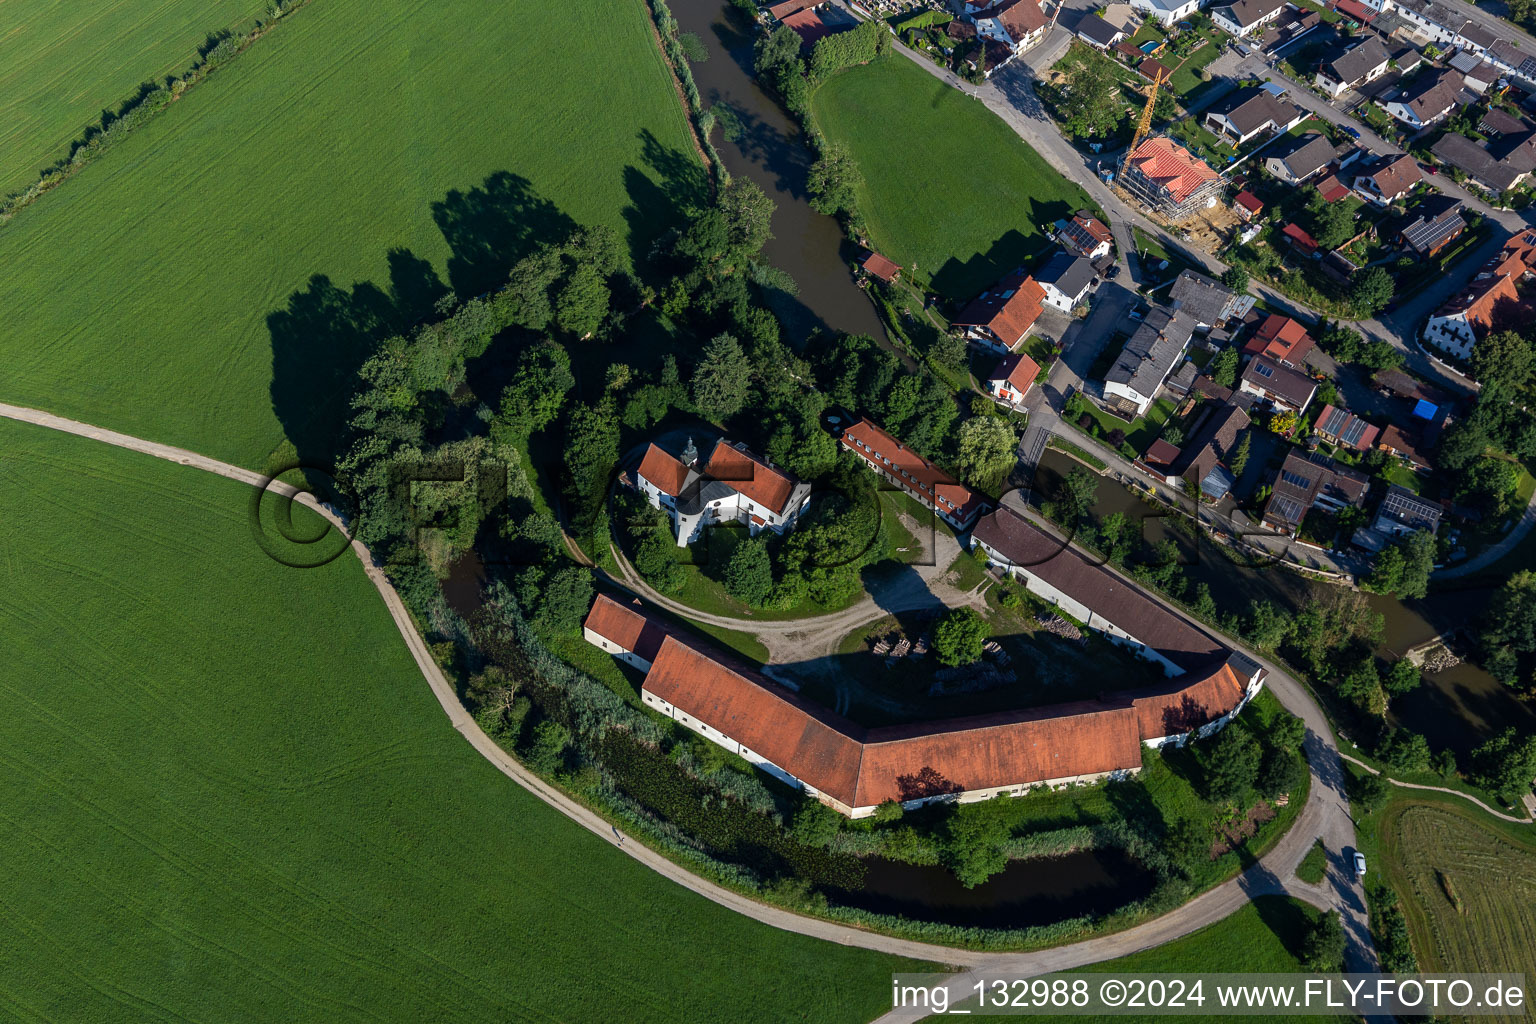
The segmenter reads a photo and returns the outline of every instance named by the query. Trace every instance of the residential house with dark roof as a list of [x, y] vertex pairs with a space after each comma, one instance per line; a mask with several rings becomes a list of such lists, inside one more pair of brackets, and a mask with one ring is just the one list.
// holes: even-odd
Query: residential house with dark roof
[[1009, 275], [972, 301], [952, 322], [952, 326], [964, 329], [968, 338], [1002, 353], [1011, 352], [1023, 341], [1040, 315], [1046, 298], [1043, 288], [1021, 269]]
[[1188, 313], [1154, 306], [1126, 343], [1103, 380], [1105, 401], [1129, 418], [1145, 414], [1166, 380], [1182, 360], [1195, 330], [1195, 321]]
[[1326, 404], [1321, 411], [1315, 425], [1316, 433], [1332, 443], [1363, 452], [1371, 449], [1379, 432], [1378, 428], [1341, 406]]
[[745, 523], [753, 536], [766, 527], [780, 534], [792, 528], [809, 503], [811, 487], [752, 453], [744, 444], [718, 439], [707, 462], [700, 468], [698, 452], [691, 439], [679, 458], [652, 443], [644, 454], [636, 474], [638, 490], [655, 507], [666, 511], [672, 520], [678, 546], [685, 546], [698, 538], [706, 526], [722, 523]]
[[1097, 279], [1097, 275], [1090, 259], [1062, 251], [1055, 254], [1046, 264], [1032, 275], [1044, 292], [1046, 304], [1066, 312], [1071, 312], [1081, 305], [1085, 304]]
[[1287, 131], [1305, 118], [1306, 112], [1265, 87], [1253, 87], [1241, 90], [1206, 113], [1204, 122], [1207, 129], [1232, 146], [1239, 146], [1262, 134], [1273, 134]]
[[1217, 27], [1234, 36], [1244, 36], [1255, 32], [1278, 17], [1286, 5], [1285, 0], [1236, 0], [1235, 3], [1211, 7], [1207, 12]]
[[1427, 471], [1432, 467], [1426, 453], [1429, 446], [1426, 442], [1423, 429], [1415, 427], [1405, 428], [1396, 423], [1389, 423], [1381, 432], [1375, 443], [1376, 449], [1398, 457], [1416, 471]]
[[1291, 449], [1287, 454], [1275, 479], [1261, 520], [1266, 526], [1291, 536], [1296, 534], [1307, 512], [1316, 506], [1332, 513], [1346, 507], [1362, 507], [1369, 487], [1368, 477], [1319, 453]]
[[1020, 352], [1004, 356], [993, 369], [986, 383], [988, 392], [1001, 401], [1014, 405], [1021, 404], [1039, 373], [1040, 368], [1036, 362], [1026, 354]]
[[1091, 13], [1079, 23], [1076, 32], [1077, 36], [1089, 44], [1101, 50], [1105, 50], [1127, 37], [1125, 32], [1105, 21], [1095, 13]]
[[1146, 139], [1123, 161], [1119, 182], [1138, 201], [1172, 220], [1179, 220], [1214, 202], [1223, 179], [1202, 160], [1192, 155], [1187, 149], [1168, 138], [1159, 136]]
[[969, 528], [986, 505], [985, 498], [959, 482], [926, 459], [878, 427], [866, 418], [846, 428], [839, 439], [842, 447], [859, 457], [877, 473], [933, 511], [956, 530], [963, 531]]
[[1311, 133], [1304, 136], [1281, 155], [1270, 155], [1265, 158], [1265, 168], [1278, 179], [1293, 185], [1299, 184], [1323, 171], [1337, 156], [1335, 146], [1321, 133]]
[[1042, 38], [1050, 22], [1035, 0], [1000, 0], [989, 7], [969, 15], [970, 20], [976, 25], [979, 36], [1005, 45], [1014, 57], [1030, 48]]
[[1383, 499], [1372, 526], [1378, 532], [1385, 535], [1410, 533], [1419, 530], [1426, 530], [1432, 533], [1437, 532], [1443, 511], [1439, 505], [1421, 497], [1401, 485], [1391, 484]]
[[1422, 257], [1431, 257], [1463, 234], [1467, 226], [1463, 213], [1463, 206], [1460, 200], [1444, 194], [1437, 194], [1426, 197], [1412, 212], [1416, 215], [1401, 230], [1399, 237], [1403, 247]]
[[1462, 74], [1466, 88], [1479, 95], [1483, 95], [1505, 74], [1481, 55], [1467, 50], [1461, 50], [1451, 56], [1447, 64]]
[[1299, 415], [1306, 409], [1316, 392], [1316, 382], [1306, 374], [1260, 355], [1250, 359], [1239, 379], [1239, 390], [1267, 401], [1278, 409], [1293, 411]]
[[1238, 406], [1221, 403], [1207, 405], [1171, 468], [1173, 479], [1182, 479], [1196, 485], [1205, 499], [1217, 502], [1228, 494], [1236, 481], [1226, 462], [1237, 447], [1241, 433], [1251, 425], [1248, 413]]
[[1448, 68], [1437, 71], [1423, 72], [1379, 103], [1387, 113], [1415, 131], [1438, 123], [1461, 105], [1461, 97], [1465, 82], [1460, 72]]
[[1497, 68], [1530, 84], [1536, 84], [1536, 56], [1526, 53], [1513, 40], [1497, 39], [1489, 47], [1486, 53], [1487, 59]]
[[1110, 229], [1087, 211], [1078, 211], [1071, 220], [1066, 222], [1057, 234], [1057, 240], [1068, 251], [1091, 260], [1095, 260], [1110, 253], [1112, 242]]
[[1245, 314], [1252, 305], [1251, 297], [1237, 293], [1217, 280], [1186, 268], [1175, 280], [1169, 291], [1169, 306], [1192, 318], [1197, 329], [1207, 331], [1225, 326], [1230, 319]]
[[1479, 142], [1453, 132], [1447, 132], [1434, 145], [1433, 152], [1440, 161], [1462, 171], [1478, 185], [1496, 194], [1516, 187], [1525, 181], [1536, 167], [1536, 125], [1522, 117], [1515, 117], [1496, 107], [1485, 115], [1478, 128], [1486, 140]]
[[1263, 356], [1278, 363], [1290, 366], [1301, 366], [1313, 348], [1315, 343], [1301, 323], [1289, 317], [1279, 314], [1270, 314], [1261, 323], [1244, 347], [1242, 352], [1247, 356]]
[[1325, 60], [1314, 75], [1314, 83], [1331, 99], [1337, 99], [1347, 91], [1356, 89], [1382, 76], [1388, 70], [1391, 58], [1385, 46], [1374, 36], [1367, 36], [1364, 40], [1331, 60]]
[[1356, 170], [1353, 181], [1353, 188], [1369, 201], [1378, 206], [1386, 206], [1406, 198], [1413, 188], [1423, 180], [1417, 161], [1410, 155], [1405, 154], [1395, 157], [1385, 156], [1368, 163]]

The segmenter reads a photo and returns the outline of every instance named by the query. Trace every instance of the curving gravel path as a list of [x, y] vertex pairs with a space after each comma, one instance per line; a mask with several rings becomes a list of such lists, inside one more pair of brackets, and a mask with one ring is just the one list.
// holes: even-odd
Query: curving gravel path
[[[1524, 817], [1515, 817], [1496, 810], [1477, 797], [1459, 790], [1444, 787], [1410, 783], [1394, 779], [1377, 769], [1356, 758], [1340, 752], [1341, 758], [1363, 769], [1371, 774], [1380, 776], [1392, 785], [1402, 788], [1450, 794], [1469, 801], [1488, 813], [1503, 820], [1519, 824], [1530, 824], [1536, 820], [1530, 812]], [[1531, 795], [1526, 796], [1528, 811], [1531, 811]]]
[[[625, 853], [688, 890], [770, 926], [834, 942], [956, 967], [1035, 974], [1087, 965], [1165, 943], [1223, 919], [1256, 895], [1285, 893], [1317, 906], [1342, 910], [1350, 940], [1348, 970], [1373, 970], [1376, 958], [1364, 925], [1364, 902], [1344, 859], [1343, 846], [1354, 841], [1339, 756], [1323, 713], [1300, 683], [1261, 658], [1271, 673], [1269, 685], [1283, 704], [1302, 717], [1308, 726], [1306, 745], [1313, 776], [1310, 799], [1291, 829], [1269, 853], [1242, 874], [1158, 918], [1131, 929], [1056, 948], [1027, 953], [985, 953], [899, 939], [796, 914], [749, 899], [695, 875], [638, 842], [620, 844]], [[606, 842], [614, 843], [616, 830], [609, 822], [544, 782], [494, 743], [460, 704], [455, 691], [431, 657], [407, 610], [366, 547], [355, 541], [351, 545], [450, 722], [483, 757], [505, 775]], [[33, 409], [0, 403], [0, 416], [64, 432], [172, 462], [274, 492], [309, 507], [346, 532], [340, 517], [298, 488], [188, 450], [157, 443]], [[1322, 838], [1330, 853], [1329, 876], [1322, 886], [1307, 885], [1296, 878], [1295, 867], [1317, 838]], [[956, 973], [951, 984], [958, 995], [969, 990], [969, 973]], [[920, 1018], [893, 1012], [879, 1019], [890, 1023]], [[742, 628], [743, 620], [726, 620]]]

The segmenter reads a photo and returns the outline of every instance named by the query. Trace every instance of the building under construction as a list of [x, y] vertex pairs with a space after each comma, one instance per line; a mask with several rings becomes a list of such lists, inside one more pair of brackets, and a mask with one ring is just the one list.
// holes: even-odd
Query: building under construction
[[1172, 221], [1178, 221], [1207, 206], [1222, 188], [1223, 178], [1203, 161], [1169, 138], [1158, 136], [1145, 139], [1128, 154], [1120, 169], [1119, 183], [1126, 192], [1149, 209]]

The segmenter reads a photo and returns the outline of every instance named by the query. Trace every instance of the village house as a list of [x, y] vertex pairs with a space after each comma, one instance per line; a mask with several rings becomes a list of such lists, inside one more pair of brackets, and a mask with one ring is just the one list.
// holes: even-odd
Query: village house
[[[1050, 22], [1035, 0], [1000, 0], [992, 5], [969, 15], [980, 37], [1005, 45], [1014, 57], [1035, 45], [1043, 36]], [[968, 9], [975, 5], [967, 4]]]
[[1245, 189], [1238, 192], [1233, 201], [1232, 207], [1237, 216], [1244, 222], [1248, 223], [1261, 214], [1264, 208], [1263, 203], [1252, 193]]
[[1187, 18], [1203, 5], [1203, 0], [1130, 0], [1130, 6], [1135, 10], [1167, 27], [1175, 25], [1179, 21]]
[[1141, 203], [1172, 220], [1180, 220], [1197, 210], [1214, 204], [1223, 179], [1212, 169], [1182, 146], [1165, 137], [1153, 137], [1145, 140], [1123, 161], [1119, 183]]
[[1267, 401], [1277, 409], [1295, 412], [1299, 416], [1306, 409], [1316, 392], [1316, 382], [1304, 373], [1260, 355], [1250, 360], [1240, 377], [1239, 390]]
[[1039, 374], [1040, 366], [1023, 352], [1006, 355], [997, 363], [986, 382], [988, 392], [996, 398], [1013, 406], [1020, 405]]
[[1378, 509], [1372, 528], [1382, 535], [1393, 535], [1410, 533], [1419, 530], [1426, 530], [1432, 534], [1437, 532], [1443, 511], [1439, 505], [1421, 497], [1401, 485], [1391, 484]]
[[1522, 302], [1516, 287], [1536, 272], [1536, 231], [1524, 231], [1508, 240], [1501, 252], [1481, 268], [1475, 278], [1459, 293], [1432, 315], [1426, 325], [1423, 336], [1426, 343], [1463, 360], [1470, 358], [1473, 346], [1501, 323], [1530, 322], [1530, 310]]
[[1096, 14], [1089, 14], [1080, 22], [1076, 31], [1077, 36], [1097, 49], [1105, 50], [1127, 37], [1125, 31], [1110, 24]]
[[1478, 142], [1454, 132], [1448, 132], [1434, 144], [1433, 154], [1444, 163], [1461, 170], [1476, 184], [1496, 194], [1512, 189], [1523, 183], [1536, 167], [1536, 125], [1522, 117], [1516, 117], [1495, 107], [1483, 117], [1478, 127], [1486, 141]]
[[1512, 40], [1497, 39], [1489, 47], [1485, 55], [1489, 61], [1498, 69], [1524, 81], [1527, 85], [1536, 85], [1536, 57], [1526, 53]]
[[1451, 242], [1462, 235], [1467, 225], [1462, 213], [1463, 206], [1460, 200], [1444, 194], [1436, 194], [1425, 198], [1415, 209], [1416, 217], [1403, 227], [1399, 237], [1403, 247], [1424, 258], [1435, 255]]
[[1343, 407], [1326, 404], [1320, 412], [1314, 428], [1317, 434], [1329, 442], [1363, 452], [1371, 449], [1379, 432], [1378, 428]]
[[1040, 315], [1046, 298], [1045, 290], [1021, 269], [1008, 276], [974, 300], [952, 322], [952, 326], [963, 329], [969, 339], [1001, 353], [1011, 352], [1023, 341]]
[[1254, 32], [1277, 18], [1286, 5], [1285, 0], [1236, 0], [1235, 3], [1210, 8], [1209, 15], [1216, 26], [1229, 34], [1241, 37]]
[[1283, 99], [1283, 90], [1278, 94], [1263, 86], [1240, 90], [1205, 116], [1205, 127], [1228, 144], [1237, 147], [1262, 134], [1273, 134], [1287, 131], [1305, 118], [1305, 112], [1295, 105]]
[[1355, 172], [1353, 186], [1355, 190], [1374, 205], [1384, 207], [1407, 197], [1414, 187], [1422, 181], [1422, 174], [1415, 159], [1411, 155], [1406, 154], [1396, 157], [1386, 156], [1365, 165]]
[[1301, 323], [1289, 317], [1279, 314], [1269, 314], [1243, 348], [1243, 354], [1248, 357], [1261, 356], [1287, 366], [1300, 366], [1316, 344]]
[[939, 469], [928, 460], [904, 445], [867, 419], [862, 419], [844, 430], [840, 438], [841, 446], [859, 457], [877, 473], [934, 512], [957, 531], [968, 530], [986, 504], [984, 498]]
[[654, 444], [649, 445], [635, 474], [639, 491], [655, 507], [667, 512], [673, 523], [677, 544], [683, 547], [697, 539], [706, 526], [723, 523], [744, 523], [753, 536], [766, 527], [778, 534], [792, 528], [809, 503], [811, 487], [754, 455], [744, 444], [718, 440], [706, 465], [698, 469], [699, 454], [691, 439], [679, 458]]
[[1144, 415], [1169, 376], [1182, 360], [1195, 330], [1195, 321], [1189, 314], [1155, 306], [1147, 314], [1134, 333], [1130, 336], [1104, 379], [1105, 402], [1128, 419]]
[[1314, 77], [1314, 83], [1331, 99], [1337, 99], [1347, 91], [1355, 90], [1385, 74], [1388, 69], [1391, 58], [1385, 46], [1374, 36], [1368, 36], [1365, 40], [1336, 57], [1321, 64]]
[[1251, 425], [1248, 413], [1240, 406], [1223, 403], [1206, 403], [1188, 441], [1172, 460], [1165, 482], [1172, 483], [1181, 479], [1195, 485], [1205, 500], [1219, 501], [1229, 493], [1237, 481], [1226, 463], [1238, 444], [1239, 436]]
[[896, 283], [902, 268], [887, 258], [871, 250], [866, 256], [862, 264], [864, 271], [870, 275], [888, 284]]
[[1407, 85], [1402, 87], [1379, 104], [1390, 115], [1414, 130], [1425, 128], [1441, 121], [1460, 105], [1464, 81], [1463, 76], [1452, 68], [1423, 72]]
[[1179, 274], [1169, 291], [1168, 303], [1171, 308], [1192, 319], [1196, 330], [1207, 332], [1225, 327], [1230, 320], [1245, 315], [1252, 307], [1254, 299], [1250, 296], [1237, 293], [1220, 282], [1196, 271], [1186, 269]]
[[1307, 453], [1292, 448], [1287, 454], [1274, 481], [1271, 494], [1262, 516], [1263, 524], [1279, 532], [1295, 537], [1307, 512], [1314, 507], [1333, 512], [1349, 507], [1362, 507], [1370, 484], [1368, 477], [1319, 453]]
[[1428, 446], [1425, 439], [1425, 431], [1421, 428], [1405, 428], [1394, 422], [1387, 425], [1381, 432], [1376, 441], [1376, 448], [1400, 459], [1416, 472], [1426, 472], [1432, 467], [1426, 453]]
[[1311, 133], [1302, 137], [1282, 155], [1266, 156], [1264, 167], [1272, 175], [1289, 184], [1298, 185], [1322, 171], [1338, 156], [1335, 147], [1323, 134]]
[[1403, 20], [1412, 34], [1442, 48], [1456, 46], [1481, 54], [1485, 53], [1497, 43], [1499, 37], [1482, 26], [1468, 19], [1455, 8], [1432, 0], [1392, 0], [1389, 7], [1393, 14]]
[[1071, 220], [1064, 223], [1057, 235], [1058, 242], [1070, 252], [1093, 261], [1110, 254], [1112, 241], [1110, 229], [1087, 211], [1078, 211]]
[[1471, 51], [1461, 50], [1452, 55], [1446, 63], [1452, 68], [1462, 74], [1466, 88], [1480, 96], [1485, 94], [1489, 88], [1496, 84], [1503, 73], [1490, 62], [1478, 54]]
[[1057, 252], [1045, 266], [1035, 272], [1034, 279], [1043, 290], [1046, 304], [1068, 313], [1087, 302], [1089, 294], [1097, 279], [1097, 275], [1089, 259], [1064, 252]]

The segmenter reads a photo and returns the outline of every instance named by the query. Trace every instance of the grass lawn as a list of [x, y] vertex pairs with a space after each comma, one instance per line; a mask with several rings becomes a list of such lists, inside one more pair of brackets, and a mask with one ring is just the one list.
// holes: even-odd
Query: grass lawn
[[1518, 842], [1489, 830], [1475, 810], [1461, 812], [1449, 806], [1409, 802], [1390, 815], [1384, 852], [1392, 874], [1405, 906], [1416, 951], [1426, 970], [1441, 970], [1530, 973], [1536, 970], [1536, 844]]
[[1323, 881], [1326, 871], [1326, 851], [1320, 838], [1309, 850], [1297, 867], [1296, 872], [1299, 879], [1310, 884], [1317, 884]]
[[1107, 469], [1107, 463], [1078, 446], [1058, 435], [1052, 435], [1048, 442], [1048, 447], [1056, 449], [1101, 473]]
[[1086, 193], [1056, 172], [1007, 125], [978, 102], [924, 72], [900, 55], [889, 55], [870, 64], [836, 73], [815, 92], [812, 105], [815, 122], [828, 138], [847, 147], [863, 173], [858, 202], [876, 247], [918, 276], [930, 279], [934, 290], [954, 300], [968, 300], [1003, 275], [1049, 247], [1041, 228], [1091, 205]]
[[89, 125], [97, 125], [104, 107], [114, 110], [143, 84], [186, 69], [198, 58], [198, 48], [211, 33], [248, 28], [251, 19], [267, 7], [256, 0], [163, 0], [150, 6], [116, 1], [90, 4], [20, 2], [0, 6], [0, 38], [5, 40], [5, 59], [0, 65], [0, 195], [31, 185], [40, 169], [67, 155], [67, 148]]
[[522, 252], [572, 223], [611, 225], [642, 253], [673, 211], [673, 200], [702, 180], [680, 104], [653, 37], [643, 0], [614, 3], [595, 33], [586, 12], [573, 5], [534, 5], [515, 17], [468, 0], [324, 0], [286, 17], [264, 39], [100, 159], [0, 228], [0, 305], [6, 312], [0, 348], [7, 370], [0, 397], [257, 467], [288, 435], [307, 454], [332, 441], [360, 363], [379, 334], [427, 316], [445, 281], [464, 296], [486, 291]]
[[664, 880], [514, 785], [480, 757], [447, 722], [357, 561], [348, 554], [319, 569], [293, 570], [268, 559], [251, 539], [248, 489], [217, 477], [10, 421], [0, 423], [5, 459], [0, 499], [9, 572], [0, 625], [8, 665], [0, 691], [7, 840], [0, 852], [0, 893], [9, 937], [0, 976], [8, 1019], [261, 1021], [528, 1020], [868, 1021], [888, 1005], [889, 975], [909, 962], [762, 927]]
[[[1149, 408], [1146, 414], [1128, 422], [1105, 411], [1087, 400], [1083, 404], [1083, 409], [1091, 415], [1105, 435], [1114, 430], [1124, 431], [1126, 438], [1122, 446], [1127, 445], [1135, 452], [1130, 457], [1137, 457], [1144, 452], [1159, 435], [1176, 408], [1174, 403], [1165, 398], [1158, 398]], [[1100, 435], [1099, 440], [1108, 447], [1108, 438]], [[1074, 418], [1071, 425], [1080, 428]]]

